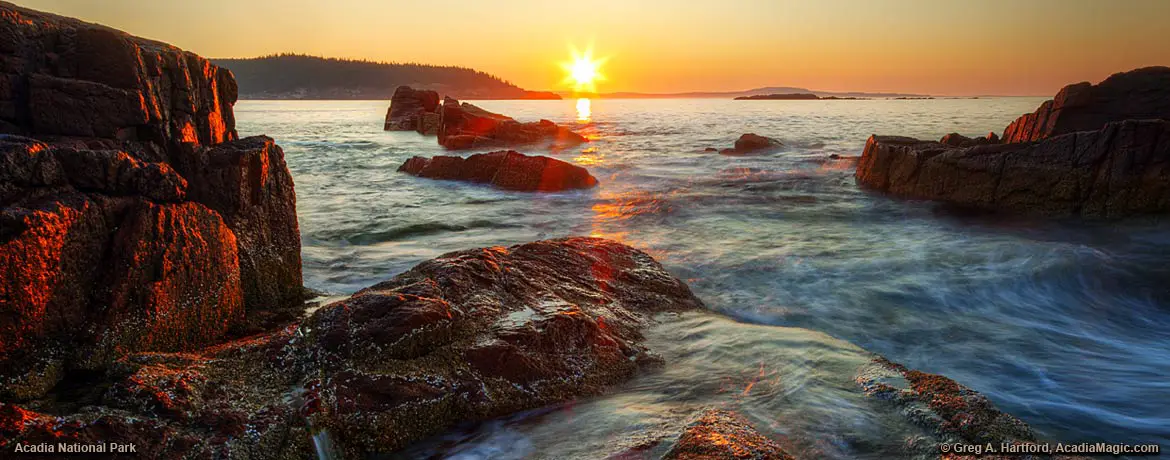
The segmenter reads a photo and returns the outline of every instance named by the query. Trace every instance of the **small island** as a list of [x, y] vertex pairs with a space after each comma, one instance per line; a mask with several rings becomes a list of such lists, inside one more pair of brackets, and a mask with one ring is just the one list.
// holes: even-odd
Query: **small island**
[[789, 93], [785, 94], [772, 94], [743, 96], [734, 98], [734, 100], [857, 100], [866, 98], [848, 97], [843, 97], [831, 96], [821, 97], [811, 93]]

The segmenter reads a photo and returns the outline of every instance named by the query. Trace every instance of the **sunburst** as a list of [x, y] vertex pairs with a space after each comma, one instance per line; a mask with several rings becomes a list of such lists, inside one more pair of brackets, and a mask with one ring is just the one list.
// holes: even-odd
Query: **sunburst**
[[563, 83], [571, 85], [574, 91], [580, 93], [596, 93], [596, 82], [605, 81], [606, 77], [601, 72], [601, 67], [609, 58], [595, 59], [592, 45], [582, 53], [574, 47], [570, 47], [571, 61], [560, 63], [561, 67], [567, 72]]

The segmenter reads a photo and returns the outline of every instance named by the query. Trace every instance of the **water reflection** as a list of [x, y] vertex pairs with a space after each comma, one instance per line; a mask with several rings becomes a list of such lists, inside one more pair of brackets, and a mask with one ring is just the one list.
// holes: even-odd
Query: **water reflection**
[[582, 124], [591, 122], [591, 100], [587, 98], [579, 98], [576, 104], [577, 122]]

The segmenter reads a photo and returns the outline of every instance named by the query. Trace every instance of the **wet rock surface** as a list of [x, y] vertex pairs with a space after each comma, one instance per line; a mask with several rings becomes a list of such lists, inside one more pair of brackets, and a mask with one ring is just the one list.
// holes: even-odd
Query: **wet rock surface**
[[661, 360], [640, 343], [654, 313], [703, 308], [687, 287], [646, 254], [615, 242], [591, 238], [571, 238], [451, 253], [422, 264], [401, 275], [361, 291], [348, 300], [323, 307], [298, 326], [192, 352], [130, 354], [88, 383], [89, 399], [48, 397], [23, 404], [0, 405], [0, 429], [6, 442], [36, 443], [46, 439], [83, 439], [113, 433], [161, 455], [190, 451], [189, 458], [304, 458], [312, 455], [314, 441], [344, 458], [362, 458], [371, 453], [392, 451], [461, 422], [480, 420], [600, 393]]
[[940, 449], [941, 444], [993, 445], [997, 450], [1004, 444], [1034, 444], [1040, 442], [1034, 432], [1025, 422], [1000, 410], [983, 395], [946, 377], [910, 369], [881, 357], [876, 357], [870, 366], [859, 371], [856, 380], [868, 397], [889, 402], [909, 420], [926, 430], [932, 438], [918, 441], [907, 447], [931, 458], [956, 459], [976, 458], [999, 459], [1019, 458], [1030, 459], [1048, 458], [1063, 459], [1078, 459], [1083, 457], [1059, 455], [986, 455], [978, 456], [947, 453]]
[[266, 137], [238, 139], [232, 109], [237, 93], [232, 74], [191, 53], [104, 27], [0, 2], [0, 268], [0, 399], [17, 402], [37, 398], [79, 373], [100, 372], [122, 356], [141, 351], [177, 351], [198, 349], [249, 329], [250, 318], [301, 304], [300, 239], [296, 220], [293, 184], [279, 147]]
[[425, 178], [441, 180], [453, 180], [492, 185], [501, 189], [532, 192], [552, 192], [595, 187], [598, 182], [585, 168], [545, 156], [530, 156], [511, 150], [472, 155], [466, 158], [452, 156], [412, 157], [399, 167], [398, 171]]
[[447, 97], [440, 108], [437, 133], [439, 144], [448, 149], [455, 150], [486, 147], [547, 143], [557, 146], [570, 146], [588, 142], [584, 137], [547, 119], [536, 122], [522, 123], [504, 115], [493, 113], [468, 103], [460, 104], [457, 100]]
[[766, 460], [790, 460], [794, 459], [774, 442], [760, 434], [752, 426], [737, 415], [729, 411], [712, 409], [703, 412], [697, 419], [689, 425], [674, 446], [662, 459], [667, 460], [730, 460], [743, 459]]
[[[1097, 86], [1075, 85], [1064, 89], [1055, 101], [1045, 102], [1035, 123], [1026, 116], [1009, 126], [1000, 145], [993, 137], [971, 139], [952, 133], [938, 143], [897, 136], [872, 136], [867, 142], [855, 175], [860, 186], [906, 198], [937, 200], [969, 208], [1056, 217], [1113, 218], [1170, 212], [1170, 121], [1162, 119], [1138, 119], [1161, 116], [1160, 107], [1167, 99], [1154, 97], [1170, 90], [1170, 68], [1149, 68], [1116, 75]], [[1030, 122], [1036, 129], [1019, 127]]]
[[[391, 104], [387, 112], [384, 129], [388, 131], [417, 131], [423, 134], [436, 134], [437, 126], [436, 120], [440, 103], [439, 95], [436, 91], [426, 90], [416, 90], [408, 86], [399, 86], [395, 91], [391, 100]], [[427, 115], [433, 115], [435, 119], [426, 119]]]

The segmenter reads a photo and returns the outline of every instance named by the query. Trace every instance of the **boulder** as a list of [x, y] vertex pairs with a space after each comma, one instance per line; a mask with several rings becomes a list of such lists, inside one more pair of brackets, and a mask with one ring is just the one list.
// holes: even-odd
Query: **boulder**
[[768, 137], [762, 136], [752, 133], [742, 134], [735, 142], [734, 148], [721, 150], [720, 153], [727, 155], [737, 155], [757, 153], [763, 153], [781, 147], [783, 144], [779, 141]]
[[439, 144], [451, 150], [498, 146], [522, 145], [546, 142], [559, 146], [569, 146], [587, 142], [583, 136], [548, 120], [541, 120], [537, 122], [522, 123], [503, 115], [490, 112], [469, 103], [461, 103], [447, 96], [439, 110], [439, 119], [437, 132]]
[[955, 148], [939, 143], [900, 137], [873, 136], [868, 140], [855, 175], [859, 184], [875, 190], [907, 198], [937, 200], [972, 208], [1056, 217], [1074, 216], [1112, 218], [1170, 211], [1170, 121], [1132, 120], [1108, 124], [1103, 130], [1066, 134], [1034, 143], [989, 145]]
[[1006, 130], [1002, 145], [993, 132], [984, 138], [971, 139], [951, 133], [939, 143], [894, 136], [870, 136], [854, 175], [861, 186], [905, 198], [935, 200], [970, 208], [1057, 217], [1072, 216], [1110, 218], [1170, 212], [1170, 141], [1170, 122], [1161, 111], [1167, 99], [1156, 97], [1170, 90], [1170, 68], [1148, 68], [1115, 75], [1097, 85], [1079, 84], [1064, 88], [1054, 101], [1045, 102], [1037, 113], [1017, 120]]
[[710, 409], [705, 411], [693, 422], [689, 424], [674, 446], [662, 459], [667, 460], [728, 460], [745, 459], [768, 460], [793, 460], [793, 457], [788, 454], [774, 442], [757, 432], [751, 425], [736, 414], [725, 410]]
[[1080, 131], [1100, 130], [1108, 123], [1132, 119], [1153, 119], [1170, 120], [1170, 67], [1148, 67], [1115, 74], [1095, 85], [1083, 82], [1067, 86], [1060, 90], [1054, 99], [1044, 102], [1035, 112], [1021, 116], [1004, 130], [1003, 142], [1010, 143], [1030, 142]]
[[232, 109], [238, 92], [232, 74], [200, 57], [165, 44], [136, 37], [109, 28], [0, 2], [0, 223], [0, 369], [0, 399], [18, 401], [39, 398], [56, 385], [69, 385], [72, 373], [101, 372], [116, 359], [134, 352], [194, 350], [247, 329], [245, 317], [301, 302], [300, 242], [292, 181], [279, 148], [267, 137], [238, 140]]
[[385, 122], [384, 130], [405, 131], [416, 130], [425, 134], [422, 124], [425, 114], [436, 114], [439, 107], [439, 95], [436, 91], [424, 90], [416, 90], [408, 86], [399, 86], [395, 91], [391, 100], [391, 105], [388, 109]]
[[464, 158], [453, 156], [438, 156], [431, 158], [411, 157], [397, 171], [425, 178], [443, 180], [454, 180], [492, 185], [501, 189], [534, 192], [552, 192], [595, 187], [598, 182], [585, 168], [545, 156], [531, 156], [509, 150], [474, 155]]
[[166, 44], [131, 36], [110, 28], [0, 2], [0, 42], [0, 83], [0, 111], [0, 124], [8, 134], [150, 142], [166, 149], [177, 143], [213, 144], [236, 139], [235, 122], [231, 108], [237, 99], [238, 89], [230, 72], [209, 63], [206, 59]]
[[0, 403], [0, 444], [95, 440], [132, 442], [153, 458], [305, 458], [320, 452], [324, 458], [355, 459], [390, 452], [464, 422], [481, 420], [598, 394], [649, 366], [659, 365], [661, 360], [642, 344], [644, 330], [658, 314], [703, 308], [688, 288], [645, 253], [612, 241], [590, 238], [569, 238], [449, 253], [361, 291], [344, 301], [322, 307], [300, 325], [191, 352], [129, 354], [86, 385], [95, 389], [82, 401], [48, 399], [24, 405]]
[[299, 309], [303, 298], [301, 263], [301, 244], [296, 211], [296, 200], [293, 180], [285, 162], [283, 150], [268, 136], [256, 136], [199, 149], [181, 157], [175, 166], [189, 181], [189, 199], [198, 202], [219, 213], [234, 234], [238, 249], [241, 280], [245, 303], [256, 314], [268, 313], [286, 306]]

